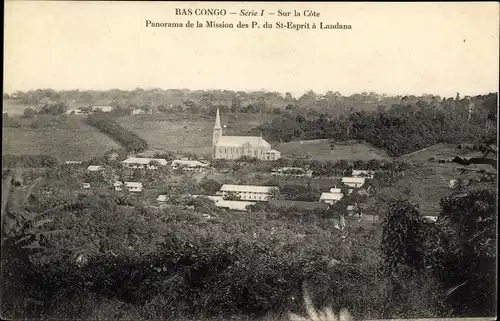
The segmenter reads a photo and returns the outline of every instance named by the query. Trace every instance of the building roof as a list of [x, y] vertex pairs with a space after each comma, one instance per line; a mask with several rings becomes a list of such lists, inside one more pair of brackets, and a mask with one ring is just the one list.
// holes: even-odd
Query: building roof
[[280, 168], [274, 169], [273, 171], [281, 172], [290, 171], [301, 171], [306, 172], [306, 170], [300, 167], [282, 167]]
[[196, 160], [185, 160], [181, 159], [179, 160], [173, 160], [171, 165], [173, 166], [178, 165], [184, 165], [190, 167], [206, 167], [209, 165]]
[[338, 193], [342, 194], [342, 192], [340, 188], [331, 188], [330, 191], [330, 193], [333, 193], [340, 194]]
[[102, 169], [103, 168], [99, 165], [89, 165], [87, 168], [88, 171], [98, 171]]
[[343, 183], [357, 183], [364, 184], [365, 180], [365, 178], [363, 177], [343, 177], [342, 180]]
[[242, 147], [259, 148], [257, 147], [266, 148], [270, 148], [270, 144], [263, 139], [262, 137], [258, 136], [220, 136], [215, 146], [222, 147]]
[[374, 171], [366, 170], [353, 170], [352, 172], [352, 176], [354, 176], [365, 175], [370, 176], [374, 174]]
[[221, 187], [220, 191], [225, 192], [223, 191], [244, 192], [267, 193], [271, 193], [272, 189], [277, 188], [276, 186], [263, 186], [243, 185], [237, 185], [225, 184]]
[[167, 195], [159, 195], [156, 200], [162, 202], [167, 201]]
[[95, 105], [97, 106], [93, 106], [92, 109], [93, 110], [98, 110], [96, 109], [103, 110], [112, 110], [113, 108], [114, 107], [107, 105], [109, 106]]
[[133, 164], [148, 165], [150, 162], [155, 161], [159, 163], [161, 165], [167, 165], [168, 161], [164, 159], [154, 158], [142, 158], [130, 157], [122, 162], [122, 163], [127, 164]]
[[320, 200], [334, 200], [338, 201], [338, 200], [342, 199], [343, 195], [344, 194], [332, 193], [323, 192], [320, 197]]
[[204, 197], [208, 198], [217, 203], [218, 202], [222, 200], [223, 200], [223, 196], [219, 196], [205, 195], [191, 195], [195, 198], [200, 197]]
[[220, 207], [227, 208], [234, 210], [239, 210], [243, 211], [247, 210], [247, 206], [256, 204], [256, 202], [244, 201], [243, 201], [222, 200], [216, 202], [216, 206]]
[[81, 164], [84, 162], [82, 161], [71, 161], [67, 160], [69, 161], [65, 161], [65, 164]]
[[273, 200], [269, 201], [269, 203], [274, 206], [279, 207], [297, 207], [300, 209], [328, 209], [328, 204], [327, 204], [323, 202], [309, 202], [301, 201], [281, 200]]
[[[143, 186], [144, 185], [140, 182], [125, 182], [125, 186], [127, 187], [131, 187], [142, 188]], [[123, 185], [124, 184], [120, 181], [116, 181], [114, 184], [115, 187], [118, 187]]]

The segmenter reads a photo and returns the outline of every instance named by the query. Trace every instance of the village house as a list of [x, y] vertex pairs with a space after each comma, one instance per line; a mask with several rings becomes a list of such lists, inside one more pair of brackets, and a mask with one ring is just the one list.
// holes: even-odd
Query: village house
[[92, 109], [93, 112], [98, 112], [96, 111], [105, 112], [110, 112], [114, 109], [113, 108], [112, 106], [93, 106]]
[[80, 109], [79, 108], [75, 109], [74, 108], [72, 109], [68, 109], [65, 113], [65, 114], [70, 115], [82, 115], [83, 113], [84, 112]]
[[242, 185], [238, 185], [224, 184], [221, 188], [217, 193], [218, 195], [226, 197], [231, 194], [232, 194], [238, 197], [242, 200], [246, 200], [267, 201], [272, 199], [274, 191], [278, 189], [276, 186], [264, 186]]
[[65, 164], [68, 165], [76, 165], [81, 164], [84, 162], [82, 161], [65, 161]]
[[167, 203], [168, 202], [168, 198], [167, 195], [159, 195], [156, 200], [159, 205], [163, 205]]
[[270, 161], [279, 159], [281, 156], [280, 152], [271, 148], [271, 145], [260, 136], [223, 136], [220, 120], [219, 109], [217, 109], [215, 125], [213, 129], [213, 136], [212, 155], [214, 159], [238, 159], [243, 156], [254, 157], [260, 160], [268, 160]]
[[90, 183], [82, 183], [82, 188], [85, 189], [90, 189], [91, 187]]
[[366, 170], [353, 170], [352, 172], [352, 176], [355, 177], [363, 177], [373, 179], [374, 173], [374, 171]]
[[153, 163], [156, 163], [161, 166], [165, 166], [168, 164], [167, 160], [163, 159], [153, 158], [142, 158], [130, 157], [123, 161], [122, 162], [123, 166], [127, 168], [134, 169], [139, 168], [146, 169], [155, 170], [159, 167]]
[[132, 115], [142, 115], [147, 113], [144, 110], [140, 109], [136, 109], [138, 108], [132, 110]]
[[298, 167], [281, 167], [283, 168], [274, 169], [271, 173], [272, 176], [281, 176], [302, 177], [312, 177], [313, 170], [306, 170], [302, 168]]
[[[133, 192], [142, 192], [143, 190], [143, 184], [139, 182], [125, 182], [125, 187], [128, 191]], [[123, 183], [119, 181], [116, 181], [114, 184], [114, 189], [117, 191], [121, 191], [123, 188]]]
[[323, 192], [320, 197], [319, 201], [322, 202], [329, 204], [333, 204], [338, 201], [342, 199], [344, 195], [341, 193], [335, 193]]
[[194, 172], [202, 172], [206, 171], [206, 170], [209, 165], [196, 160], [179, 159], [177, 160], [172, 161], [171, 165], [173, 170], [180, 169], [181, 169], [185, 171]]
[[343, 177], [342, 179], [342, 183], [352, 188], [359, 188], [364, 185], [365, 181], [365, 178], [363, 177]]
[[97, 172], [102, 170], [103, 168], [102, 166], [98, 165], [90, 165], [87, 167], [87, 171], [92, 172]]

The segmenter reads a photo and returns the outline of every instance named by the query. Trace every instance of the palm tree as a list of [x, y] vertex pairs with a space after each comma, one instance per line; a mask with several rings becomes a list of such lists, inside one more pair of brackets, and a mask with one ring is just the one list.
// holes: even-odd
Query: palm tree
[[26, 210], [25, 206], [30, 195], [38, 180], [26, 187], [18, 169], [14, 169], [13, 174], [6, 177], [6, 179], [2, 184], [2, 249], [18, 258], [22, 259], [25, 263], [29, 263], [29, 255], [34, 251], [39, 251], [43, 249], [38, 242], [44, 237], [48, 238], [56, 236], [66, 232], [66, 230], [60, 230], [44, 231], [40, 228], [53, 220], [51, 216], [55, 213], [63, 210], [81, 208], [83, 204], [79, 203], [57, 205], [40, 213], [34, 213]]
[[270, 194], [270, 198], [273, 200], [278, 200], [282, 197], [281, 196], [279, 188], [275, 187], [271, 189]]
[[338, 315], [329, 307], [324, 308], [323, 311], [315, 309], [309, 296], [307, 292], [308, 291], [304, 291], [304, 298], [307, 315], [303, 317], [293, 313], [289, 314], [290, 321], [352, 321], [353, 319], [350, 313], [346, 309], [342, 309]]

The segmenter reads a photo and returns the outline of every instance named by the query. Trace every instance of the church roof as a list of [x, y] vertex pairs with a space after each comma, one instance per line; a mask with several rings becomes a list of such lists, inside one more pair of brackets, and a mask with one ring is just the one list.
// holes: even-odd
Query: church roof
[[260, 147], [269, 148], [270, 144], [261, 137], [255, 136], [220, 136], [215, 146], [230, 147], [250, 147], [255, 148]]

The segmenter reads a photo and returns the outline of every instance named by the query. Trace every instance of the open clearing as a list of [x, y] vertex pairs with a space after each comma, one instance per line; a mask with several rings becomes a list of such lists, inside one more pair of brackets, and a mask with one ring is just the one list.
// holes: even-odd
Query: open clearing
[[[215, 120], [215, 116], [195, 115], [183, 114], [181, 115], [151, 115], [129, 116], [123, 117], [119, 119], [120, 124], [125, 128], [134, 132], [147, 141], [152, 151], [177, 151], [190, 152], [207, 155], [211, 155], [212, 137], [212, 132]], [[224, 130], [224, 134], [229, 135], [248, 135], [253, 126], [257, 126], [270, 117], [269, 115], [241, 114], [227, 114], [221, 116], [221, 126], [227, 126]]]
[[28, 154], [32, 155], [43, 154], [52, 155], [58, 157], [60, 161], [71, 160], [88, 160], [97, 156], [101, 156], [108, 150], [121, 147], [115, 141], [91, 127], [85, 124], [75, 117], [68, 117], [69, 121], [58, 124], [51, 128], [44, 127], [40, 129], [24, 128], [3, 128], [3, 154], [11, 154], [15, 155]]
[[368, 160], [375, 159], [380, 160], [389, 158], [385, 152], [381, 150], [363, 143], [354, 142], [348, 143], [336, 144], [332, 150], [328, 139], [319, 139], [317, 140], [293, 141], [292, 142], [279, 144], [277, 148], [283, 155], [298, 154], [306, 154], [309, 158], [321, 161], [354, 160]]

